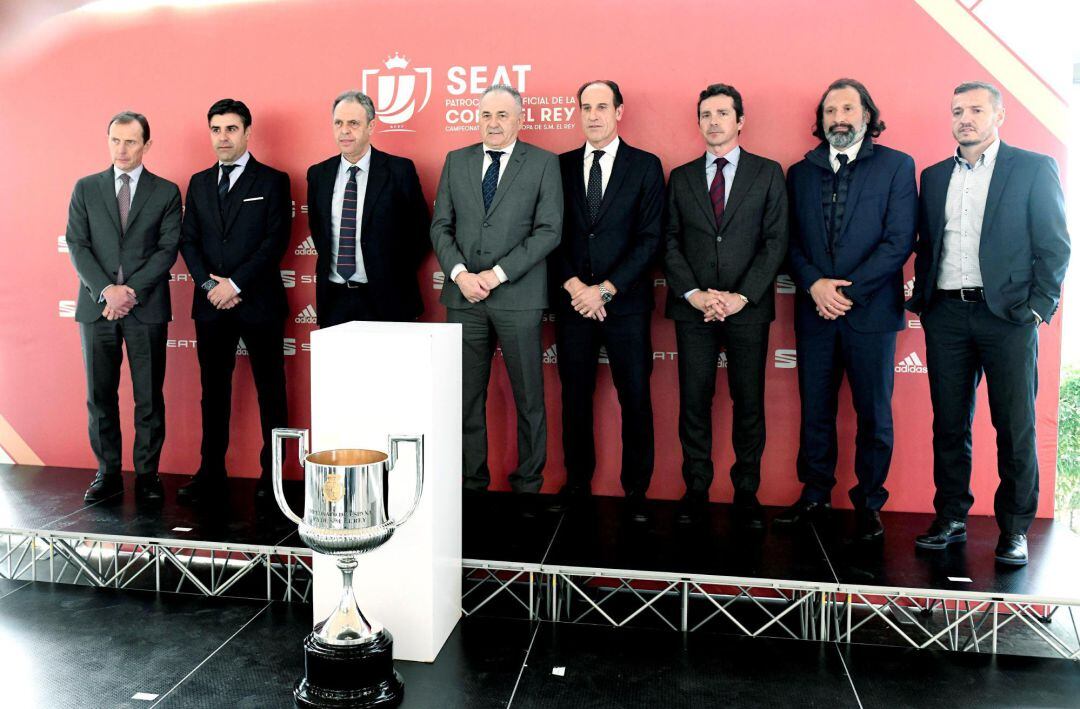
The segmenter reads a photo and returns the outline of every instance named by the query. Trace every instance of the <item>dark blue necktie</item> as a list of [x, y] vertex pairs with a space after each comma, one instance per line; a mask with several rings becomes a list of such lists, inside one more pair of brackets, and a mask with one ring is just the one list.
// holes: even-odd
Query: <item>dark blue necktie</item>
[[349, 170], [349, 177], [345, 187], [339, 234], [338, 254], [336, 268], [337, 272], [347, 282], [356, 272], [356, 229], [357, 207], [357, 183], [356, 176], [359, 166], [351, 166]]
[[227, 204], [227, 198], [230, 187], [230, 174], [238, 165], [234, 164], [228, 165], [220, 164], [221, 176], [218, 185], [219, 207], [223, 215], [225, 213]]
[[602, 173], [600, 163], [600, 158], [604, 155], [604, 151], [600, 150], [595, 150], [592, 154], [592, 163], [588, 179], [586, 194], [586, 201], [590, 223], [595, 223], [598, 217], [602, 200]]
[[485, 212], [489, 210], [497, 189], [499, 176], [500, 162], [503, 151], [494, 151], [488, 150], [487, 154], [491, 159], [491, 163], [485, 173], [482, 184], [483, 199]]

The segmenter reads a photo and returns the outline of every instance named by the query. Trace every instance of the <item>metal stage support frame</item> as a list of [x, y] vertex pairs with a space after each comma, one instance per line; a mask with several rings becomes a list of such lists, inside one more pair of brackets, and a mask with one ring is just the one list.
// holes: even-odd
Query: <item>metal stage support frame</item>
[[[1080, 599], [1048, 598], [997, 594], [807, 582], [576, 567], [477, 560], [464, 560], [463, 614], [470, 615], [501, 598], [509, 607], [522, 609], [528, 619], [625, 627], [640, 617], [684, 634], [707, 627], [750, 637], [766, 634], [808, 640], [881, 643], [881, 634], [917, 649], [937, 648], [955, 651], [997, 653], [1000, 630], [1019, 621], [1058, 656], [1080, 662]], [[1064, 624], [1065, 632], [1055, 633], [1047, 629], [1056, 616]]]

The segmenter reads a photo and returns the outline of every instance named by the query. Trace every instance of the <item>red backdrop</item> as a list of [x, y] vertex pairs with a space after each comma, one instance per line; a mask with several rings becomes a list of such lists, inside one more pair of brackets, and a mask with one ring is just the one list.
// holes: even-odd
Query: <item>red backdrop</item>
[[[790, 166], [815, 144], [810, 132], [816, 100], [830, 80], [852, 75], [869, 86], [889, 127], [880, 141], [914, 155], [919, 170], [953, 151], [948, 112], [951, 88], [964, 79], [995, 78], [913, 2], [854, 0], [844, 5], [843, 43], [825, 42], [837, 29], [819, 3], [679, 1], [650, 5], [603, 0], [585, 5], [564, 0], [532, 5], [410, 0], [408, 7], [352, 1], [296, 2], [226, 4], [204, 9], [71, 13], [55, 18], [6, 51], [0, 69], [1, 133], [7, 136], [0, 221], [0, 414], [47, 465], [94, 466], [87, 439], [84, 380], [77, 327], [72, 319], [77, 277], [61, 246], [70, 189], [78, 177], [107, 167], [107, 117], [127, 107], [148, 115], [155, 140], [145, 164], [185, 190], [189, 175], [213, 163], [204, 115], [211, 102], [226, 95], [244, 100], [254, 112], [252, 153], [292, 175], [295, 213], [291, 246], [282, 265], [291, 311], [286, 344], [291, 426], [309, 424], [309, 334], [314, 327], [300, 312], [314, 303], [314, 256], [308, 251], [304, 177], [307, 166], [334, 154], [329, 101], [342, 89], [363, 86], [386, 116], [373, 141], [380, 149], [414, 159], [428, 199], [432, 199], [445, 152], [477, 140], [470, 111], [485, 86], [506, 79], [525, 93], [528, 112], [522, 138], [558, 153], [583, 143], [575, 103], [576, 87], [588, 78], [614, 78], [627, 98], [621, 133], [629, 142], [659, 154], [667, 171], [703, 152], [693, 113], [698, 90], [719, 80], [741, 89], [747, 110], [742, 145]], [[931, 421], [923, 335], [914, 317], [898, 339], [895, 410], [896, 447], [889, 482], [891, 510], [929, 510], [932, 497]], [[778, 317], [772, 328], [767, 388], [768, 439], [761, 494], [764, 503], [787, 504], [798, 494], [794, 470], [799, 421], [790, 279], [777, 279]], [[181, 258], [174, 267], [166, 400], [169, 419], [161, 471], [191, 473], [198, 465], [200, 430], [198, 366], [189, 309], [194, 285]], [[673, 498], [682, 494], [674, 327], [661, 316], [665, 284], [657, 271], [653, 390], [658, 455], [651, 496]], [[1052, 512], [1060, 337], [1059, 320], [1042, 332], [1038, 424], [1043, 516]], [[241, 358], [234, 390], [233, 442], [228, 461], [232, 475], [257, 475], [258, 419], [249, 366]], [[495, 488], [503, 488], [516, 458], [513, 405], [504, 369], [495, 367], [488, 420]], [[601, 366], [596, 408], [607, 413], [598, 435], [597, 494], [620, 494], [618, 407], [608, 371]], [[545, 491], [557, 490], [564, 477], [553, 331], [544, 326], [549, 439]], [[996, 482], [994, 440], [984, 396], [980, 397], [975, 436], [976, 513], [989, 513]], [[1007, 91], [1008, 118], [1002, 134], [1007, 141], [1061, 158], [1065, 147]], [[717, 473], [712, 499], [730, 500], [730, 403], [722, 381], [714, 410]], [[839, 505], [852, 481], [854, 418], [845, 389], [840, 417]], [[419, 274], [427, 309], [424, 320], [444, 320], [437, 298], [442, 278], [432, 256]], [[126, 372], [121, 395], [126, 448], [131, 449], [131, 395]]]

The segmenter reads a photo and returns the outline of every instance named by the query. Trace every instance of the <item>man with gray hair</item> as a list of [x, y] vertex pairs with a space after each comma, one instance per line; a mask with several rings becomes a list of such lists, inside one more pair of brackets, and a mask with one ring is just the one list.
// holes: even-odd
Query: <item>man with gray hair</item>
[[353, 89], [337, 96], [332, 105], [333, 131], [340, 153], [309, 168], [307, 175], [308, 224], [318, 254], [316, 268], [316, 307], [319, 326], [326, 327], [354, 320], [385, 321], [413, 321], [424, 311], [416, 273], [428, 249], [429, 212], [413, 161], [379, 151], [370, 144], [377, 122], [371, 98]]
[[1039, 475], [1036, 451], [1035, 408], [1039, 325], [1049, 322], [1057, 308], [1070, 253], [1063, 196], [1056, 163], [1048, 156], [1011, 147], [1000, 140], [998, 131], [1006, 116], [999, 89], [982, 81], [957, 85], [951, 102], [952, 132], [959, 146], [950, 157], [922, 171], [915, 290], [906, 308], [920, 315], [926, 338], [927, 365], [933, 411], [933, 439], [936, 518], [926, 533], [915, 538], [916, 547], [937, 550], [966, 540], [966, 516], [974, 500], [970, 488], [975, 393], [982, 376], [986, 376], [991, 419], [997, 434], [999, 487], [993, 504], [1001, 534], [994, 554], [997, 562], [1014, 567], [1028, 563], [1027, 534], [1039, 504]]
[[521, 95], [509, 85], [492, 85], [479, 102], [478, 123], [482, 142], [448, 153], [440, 179], [430, 237], [447, 282], [439, 301], [447, 308], [447, 321], [462, 324], [463, 410], [463, 484], [467, 491], [486, 490], [491, 478], [487, 460], [486, 397], [496, 340], [501, 346], [517, 410], [518, 465], [508, 478], [514, 492], [538, 492], [543, 484], [542, 472], [546, 459], [546, 436], [541, 337], [541, 316], [548, 303], [546, 257], [559, 244], [563, 218], [563, 196], [558, 156], [517, 139], [523, 117]]

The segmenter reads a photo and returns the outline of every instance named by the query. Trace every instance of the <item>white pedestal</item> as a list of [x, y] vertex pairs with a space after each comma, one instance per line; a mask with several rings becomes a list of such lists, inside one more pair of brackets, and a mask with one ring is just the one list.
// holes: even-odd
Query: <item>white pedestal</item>
[[[312, 451], [340, 448], [366, 448], [388, 452], [388, 434], [425, 435], [425, 489], [415, 514], [379, 549], [359, 556], [353, 583], [360, 607], [369, 618], [382, 623], [394, 637], [394, 659], [433, 662], [461, 613], [461, 330], [458, 324], [352, 322], [311, 332], [311, 405]], [[314, 616], [317, 621], [327, 617], [340, 598], [341, 578], [332, 556], [314, 555]], [[400, 444], [398, 465], [390, 475], [390, 515], [398, 518], [406, 512], [415, 492], [415, 453], [411, 444]]]

